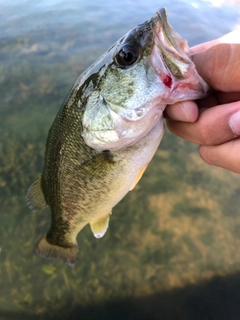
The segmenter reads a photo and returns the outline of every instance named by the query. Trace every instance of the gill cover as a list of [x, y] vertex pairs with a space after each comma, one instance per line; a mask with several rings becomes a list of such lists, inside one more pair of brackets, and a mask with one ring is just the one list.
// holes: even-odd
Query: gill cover
[[[138, 122], [148, 113], [149, 109], [143, 105], [148, 101], [149, 88], [145, 81], [148, 70], [148, 66], [147, 58], [152, 49], [153, 43], [152, 21], [149, 21], [132, 29], [109, 50], [104, 62], [105, 64], [95, 78], [99, 79], [92, 86], [92, 92], [88, 95], [82, 122], [83, 128], [82, 135], [87, 145], [95, 149], [100, 150], [108, 149], [112, 151], [120, 149], [134, 142], [139, 134], [139, 124], [134, 128], [134, 122]], [[150, 86], [154, 81], [152, 77], [149, 82]], [[128, 122], [132, 122], [130, 129]], [[141, 130], [145, 131], [144, 125]], [[152, 72], [149, 72], [150, 77]]]

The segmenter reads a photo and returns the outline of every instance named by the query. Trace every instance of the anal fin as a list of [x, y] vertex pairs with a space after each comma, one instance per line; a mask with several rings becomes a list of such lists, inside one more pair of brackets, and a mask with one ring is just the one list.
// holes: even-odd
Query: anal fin
[[32, 184], [29, 188], [27, 192], [26, 199], [28, 206], [32, 211], [37, 211], [42, 209], [48, 206], [45, 199], [42, 189], [41, 184], [41, 177], [39, 177], [39, 179]]
[[129, 190], [129, 191], [133, 190], [141, 178], [148, 165], [148, 163], [144, 165], [140, 170], [134, 180]]
[[96, 238], [100, 238], [104, 236], [108, 228], [109, 222], [109, 217], [111, 213], [112, 212], [110, 212], [97, 219], [90, 222], [90, 226], [93, 233]]

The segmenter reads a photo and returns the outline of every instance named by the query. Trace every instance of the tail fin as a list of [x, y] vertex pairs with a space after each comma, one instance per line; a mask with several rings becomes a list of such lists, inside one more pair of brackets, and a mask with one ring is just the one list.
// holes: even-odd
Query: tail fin
[[36, 250], [37, 254], [43, 257], [53, 259], [59, 259], [63, 261], [67, 264], [73, 267], [76, 262], [78, 254], [78, 248], [77, 243], [73, 244], [73, 246], [71, 247], [63, 247], [52, 244], [47, 241], [46, 235], [44, 235], [38, 244], [36, 248]]

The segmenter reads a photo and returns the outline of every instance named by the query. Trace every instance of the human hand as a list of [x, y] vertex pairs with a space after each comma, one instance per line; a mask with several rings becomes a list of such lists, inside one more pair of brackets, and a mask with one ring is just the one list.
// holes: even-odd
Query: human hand
[[199, 153], [203, 160], [209, 164], [222, 167], [234, 172], [240, 173], [240, 66], [239, 62], [240, 48], [240, 30], [235, 31], [216, 40], [202, 44], [192, 48], [193, 53], [192, 58], [196, 66], [199, 73], [210, 86], [213, 90], [209, 96], [196, 102], [192, 101], [179, 102], [166, 108], [167, 126], [171, 132], [189, 141], [199, 144]]

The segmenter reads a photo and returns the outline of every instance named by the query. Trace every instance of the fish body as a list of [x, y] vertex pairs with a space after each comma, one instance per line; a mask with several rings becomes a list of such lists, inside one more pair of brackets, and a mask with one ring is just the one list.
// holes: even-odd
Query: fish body
[[187, 43], [176, 33], [168, 22], [165, 9], [160, 9], [152, 19], [132, 29], [118, 41], [79, 77], [58, 113], [49, 131], [46, 147], [45, 160], [42, 175], [28, 190], [27, 200], [31, 209], [36, 211], [50, 205], [51, 210], [51, 227], [37, 245], [37, 253], [45, 257], [60, 259], [70, 265], [75, 264], [78, 254], [77, 235], [84, 226], [89, 224], [96, 238], [102, 237], [107, 229], [112, 208], [136, 185], [158, 147], [164, 132], [163, 113], [165, 106], [182, 100], [201, 98], [206, 95], [208, 87], [198, 74], [193, 63], [189, 57], [190, 53]]

